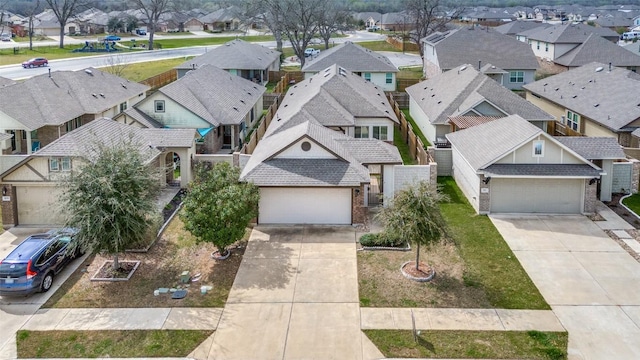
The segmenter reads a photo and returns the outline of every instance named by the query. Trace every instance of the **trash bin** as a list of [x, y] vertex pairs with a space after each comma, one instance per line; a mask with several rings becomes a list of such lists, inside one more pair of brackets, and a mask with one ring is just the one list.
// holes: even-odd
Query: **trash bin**
[[18, 54], [19, 52], [19, 47], [14, 47], [13, 50], [14, 55]]

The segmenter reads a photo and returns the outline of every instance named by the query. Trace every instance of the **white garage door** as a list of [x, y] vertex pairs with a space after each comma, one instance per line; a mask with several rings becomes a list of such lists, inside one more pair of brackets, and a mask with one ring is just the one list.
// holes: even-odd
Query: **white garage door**
[[346, 188], [260, 188], [259, 216], [258, 222], [262, 224], [351, 224], [351, 189]]
[[18, 216], [18, 223], [21, 225], [34, 225], [57, 224], [62, 224], [63, 221], [60, 210], [56, 206], [59, 202], [58, 196], [59, 190], [54, 187], [28, 187], [20, 186], [16, 188]]
[[568, 213], [577, 214], [582, 213], [582, 205], [584, 180], [578, 179], [509, 179], [493, 178], [490, 183], [491, 213], [550, 213], [555, 214]]

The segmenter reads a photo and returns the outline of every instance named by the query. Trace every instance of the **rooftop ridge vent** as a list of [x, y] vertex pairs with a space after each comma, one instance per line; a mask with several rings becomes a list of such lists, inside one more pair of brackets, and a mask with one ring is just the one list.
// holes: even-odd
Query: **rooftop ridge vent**
[[604, 70], [604, 67], [597, 67], [595, 70], [595, 72], [600, 72]]

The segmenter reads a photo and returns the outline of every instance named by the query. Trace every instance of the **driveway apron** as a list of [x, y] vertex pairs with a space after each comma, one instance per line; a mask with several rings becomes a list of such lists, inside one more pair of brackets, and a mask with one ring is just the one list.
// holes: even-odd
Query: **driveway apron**
[[605, 224], [596, 224], [585, 216], [573, 215], [561, 216], [541, 215], [537, 216], [491, 215], [491, 219], [544, 297], [551, 306], [555, 314], [569, 333], [569, 359], [636, 359], [640, 357], [640, 344], [637, 340], [640, 335], [640, 264], [601, 229], [608, 228]]
[[205, 348], [209, 359], [248, 359], [252, 358], [271, 359], [362, 359], [362, 342], [358, 296], [355, 230], [351, 227], [326, 227], [304, 226], [271, 227], [261, 226], [254, 229], [216, 332], [211, 338], [192, 355], [197, 358], [205, 358]]

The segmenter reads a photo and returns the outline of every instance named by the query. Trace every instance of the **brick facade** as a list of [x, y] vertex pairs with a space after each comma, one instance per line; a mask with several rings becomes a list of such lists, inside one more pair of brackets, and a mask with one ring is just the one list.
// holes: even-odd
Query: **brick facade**
[[597, 195], [597, 182], [594, 181], [590, 186], [589, 180], [585, 180], [585, 190], [584, 207], [583, 212], [586, 214], [591, 214], [595, 213], [596, 209], [596, 204], [598, 200]]
[[479, 206], [478, 213], [481, 214], [488, 214], [490, 210], [490, 195], [491, 197], [490, 188], [490, 183], [485, 184], [486, 176], [482, 175], [480, 183], [480, 188], [478, 206]]
[[9, 196], [11, 200], [7, 201], [2, 201], [1, 209], [2, 211], [2, 224], [4, 229], [10, 228], [18, 224], [17, 213], [16, 188], [9, 184], [5, 184], [1, 187], [6, 190], [6, 195], [2, 196]]
[[366, 209], [364, 205], [364, 195], [365, 193], [364, 188], [364, 184], [359, 187], [352, 190], [352, 224], [364, 224], [366, 221]]
[[633, 163], [632, 171], [631, 188], [631, 193], [636, 193], [640, 190], [639, 186], [640, 180], [640, 161], [636, 159], [629, 159], [627, 160]]

